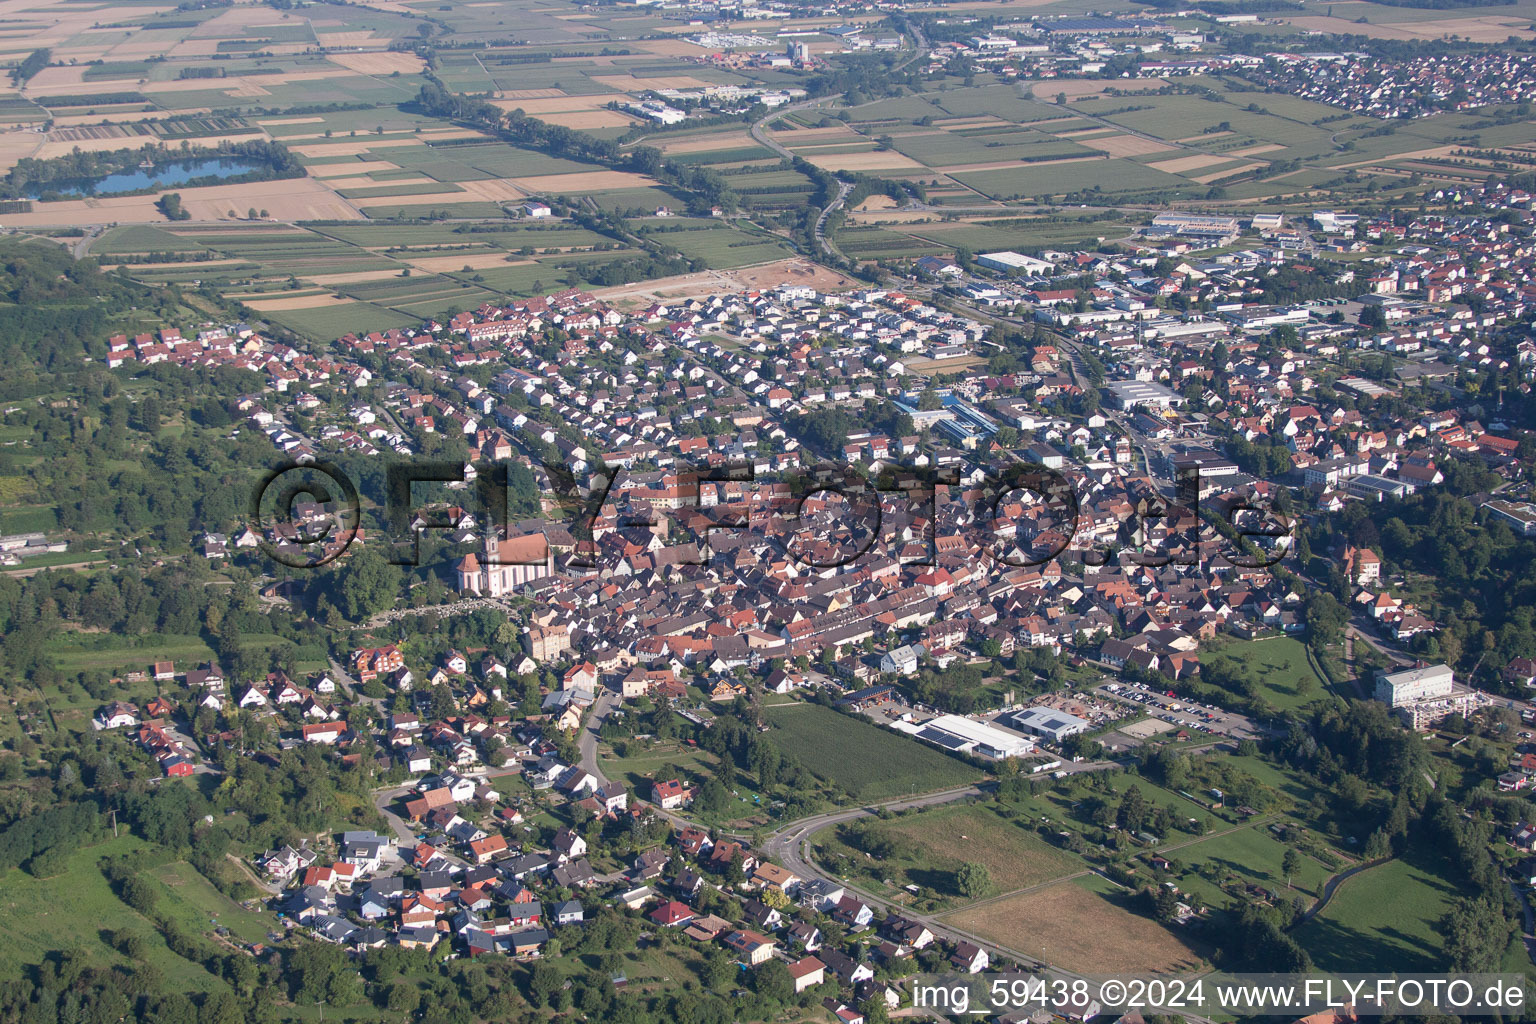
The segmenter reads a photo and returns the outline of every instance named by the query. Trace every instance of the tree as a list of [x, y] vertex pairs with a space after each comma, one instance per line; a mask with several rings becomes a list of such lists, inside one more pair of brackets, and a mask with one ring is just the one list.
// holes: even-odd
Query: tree
[[166, 193], [156, 201], [156, 205], [168, 220], [177, 221], [190, 219], [191, 214], [183, 208], [180, 193]]
[[1282, 859], [1282, 869], [1286, 877], [1287, 887], [1290, 887], [1292, 877], [1301, 866], [1301, 858], [1294, 847], [1287, 847]]
[[955, 885], [958, 892], [968, 899], [976, 899], [985, 894], [991, 886], [990, 874], [985, 865], [975, 862], [964, 862], [955, 873]]
[[333, 576], [335, 594], [332, 598], [350, 620], [359, 621], [393, 606], [400, 593], [403, 576], [399, 567], [388, 562], [378, 550], [372, 547], [358, 547], [354, 546], [342, 560], [342, 565]]
[[794, 996], [794, 982], [784, 963], [776, 959], [770, 959], [756, 970], [753, 981], [754, 990], [764, 998], [782, 1004]]
[[528, 1000], [538, 1006], [553, 1006], [555, 999], [563, 984], [562, 978], [552, 965], [542, 960], [534, 966], [529, 978], [528, 985]]
[[738, 848], [732, 855], [728, 863], [725, 876], [727, 882], [733, 885], [743, 883], [746, 879], [743, 854]]
[[1450, 970], [1470, 973], [1494, 971], [1497, 967], [1513, 933], [1513, 925], [1504, 912], [1503, 906], [1492, 897], [1485, 896], [1477, 899], [1460, 899], [1440, 921], [1438, 927], [1445, 939], [1445, 950], [1450, 960], [1445, 966]]
[[735, 965], [728, 955], [720, 947], [710, 947], [710, 951], [705, 957], [700, 967], [700, 978], [706, 988], [712, 990], [720, 989], [730, 982], [736, 973]]

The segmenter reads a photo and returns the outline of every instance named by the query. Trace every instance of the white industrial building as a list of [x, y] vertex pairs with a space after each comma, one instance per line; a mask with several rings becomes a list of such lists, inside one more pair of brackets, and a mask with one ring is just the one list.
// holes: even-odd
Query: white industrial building
[[1047, 261], [1010, 251], [979, 254], [975, 261], [980, 265], [987, 268], [1004, 272], [1022, 272], [1030, 274], [1048, 274], [1054, 272], [1055, 266]]
[[1175, 234], [1187, 237], [1226, 240], [1236, 238], [1240, 233], [1239, 221], [1236, 217], [1178, 212], [1170, 212], [1155, 215], [1149, 234]]
[[1088, 721], [1066, 712], [1044, 707], [1037, 707], [1018, 712], [1008, 718], [1009, 724], [1021, 731], [1058, 743], [1070, 736], [1086, 732], [1091, 728]]
[[943, 715], [917, 725], [897, 723], [894, 727], [948, 750], [995, 759], [1026, 756], [1034, 751], [1036, 745], [1033, 740], [987, 723], [955, 715]]
[[1181, 397], [1169, 387], [1154, 382], [1144, 381], [1112, 381], [1105, 384], [1105, 388], [1110, 392], [1120, 409], [1129, 410], [1144, 406], [1163, 409], [1169, 408], [1181, 401]]
[[1452, 670], [1446, 665], [1438, 664], [1407, 669], [1378, 675], [1375, 692], [1376, 699], [1396, 708], [1417, 702], [1448, 696], [1452, 692], [1454, 679]]

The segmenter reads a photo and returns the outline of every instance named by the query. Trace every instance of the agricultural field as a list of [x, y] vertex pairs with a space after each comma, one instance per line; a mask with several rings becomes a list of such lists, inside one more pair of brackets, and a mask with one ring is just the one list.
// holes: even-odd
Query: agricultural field
[[1126, 907], [1134, 894], [1097, 875], [1061, 881], [1042, 890], [1009, 897], [944, 916], [943, 922], [983, 937], [988, 940], [1074, 972], [1093, 974], [1154, 974], [1198, 970], [1205, 965], [1205, 956], [1181, 930], [1164, 926]]
[[[594, 287], [607, 264], [644, 255], [639, 249], [561, 219], [509, 219], [496, 210], [496, 218], [472, 224], [390, 223], [332, 223], [295, 226], [258, 221], [223, 225], [132, 225], [110, 229], [92, 246], [106, 266], [122, 266], [145, 282], [211, 286], [231, 302], [243, 304], [254, 319], [269, 321], [310, 339], [327, 342], [344, 334], [407, 326], [506, 296], [526, 296], [572, 285]], [[789, 249], [775, 237], [732, 221], [650, 217], [637, 225], [640, 234], [721, 271], [766, 264], [789, 256]]]
[[766, 720], [773, 728], [769, 735], [779, 748], [818, 775], [847, 792], [855, 800], [864, 802], [966, 785], [980, 780], [982, 772], [918, 742], [819, 705], [806, 704], [765, 709]]
[[49, 646], [49, 652], [59, 670], [68, 673], [96, 670], [116, 673], [147, 670], [155, 660], [174, 660], [180, 668], [190, 668], [214, 658], [214, 653], [200, 637], [189, 635], [152, 635], [136, 638], [129, 638], [98, 634], [59, 633], [54, 635]]

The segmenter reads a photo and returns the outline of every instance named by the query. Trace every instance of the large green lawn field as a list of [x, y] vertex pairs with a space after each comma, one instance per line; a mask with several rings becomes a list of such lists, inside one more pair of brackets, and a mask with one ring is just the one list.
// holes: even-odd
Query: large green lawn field
[[1301, 710], [1337, 700], [1327, 687], [1327, 681], [1312, 668], [1305, 645], [1295, 638], [1284, 636], [1247, 641], [1232, 641], [1221, 644], [1211, 655], [1202, 654], [1203, 664], [1231, 669], [1252, 682], [1257, 693], [1268, 703], [1281, 710]]
[[981, 771], [908, 738], [880, 729], [874, 725], [818, 705], [806, 704], [765, 709], [767, 720], [774, 728], [769, 735], [779, 748], [860, 801], [888, 799], [906, 794], [955, 787], [978, 781]]
[[1367, 972], [1406, 972], [1445, 969], [1444, 941], [1435, 928], [1437, 922], [1450, 908], [1452, 901], [1464, 893], [1443, 875], [1450, 865], [1394, 860], [1346, 879], [1322, 913], [1293, 933], [1323, 970]]
[[[1269, 832], [1265, 825], [1259, 824], [1182, 847], [1166, 855], [1188, 869], [1196, 869], [1206, 864], [1212, 864], [1224, 873], [1286, 895], [1292, 891], [1314, 898], [1320, 894], [1324, 882], [1331, 873], [1325, 866], [1309, 856], [1302, 856], [1300, 868], [1290, 878], [1291, 889], [1287, 890], [1287, 880], [1281, 866], [1287, 846]], [[1181, 885], [1199, 887], [1200, 877], [1193, 874], [1180, 880]], [[1220, 902], [1215, 886], [1203, 895]]]
[[982, 897], [1012, 892], [1086, 869], [1086, 864], [1070, 854], [1049, 845], [1034, 834], [1029, 815], [1015, 815], [992, 803], [976, 803], [937, 807], [869, 824], [869, 828], [892, 841], [891, 855], [873, 861], [862, 851], [849, 847], [829, 831], [818, 838], [826, 851], [848, 857], [839, 865], [880, 885], [916, 885], [940, 892], [942, 905], [956, 905], [965, 900], [955, 889], [955, 874], [964, 862], [978, 863], [987, 869], [990, 883]]
[[145, 960], [161, 971], [172, 990], [195, 992], [224, 988], [224, 983], [199, 966], [171, 952], [150, 920], [120, 901], [96, 865], [102, 857], [143, 849], [144, 843], [126, 833], [119, 838], [78, 850], [70, 856], [68, 870], [54, 878], [38, 879], [16, 868], [0, 876], [0, 967], [15, 968], [41, 962], [48, 952], [67, 946], [82, 951], [91, 963], [102, 967], [127, 962], [108, 942], [113, 932], [127, 929], [146, 941]]

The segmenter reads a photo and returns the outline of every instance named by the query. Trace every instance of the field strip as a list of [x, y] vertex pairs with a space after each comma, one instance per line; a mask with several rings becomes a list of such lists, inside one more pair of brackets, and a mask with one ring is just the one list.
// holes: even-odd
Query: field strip
[[242, 299], [244, 304], [260, 312], [288, 311], [350, 305], [355, 301], [350, 299], [339, 299], [328, 293], [318, 295], [286, 297], [273, 299]]
[[1232, 162], [1232, 157], [1224, 155], [1197, 154], [1148, 163], [1148, 167], [1172, 174], [1178, 174], [1189, 171], [1198, 170]]
[[1102, 161], [1112, 158], [1107, 154], [1089, 156], [1069, 157], [1045, 161], [1037, 161], [1030, 164], [1023, 164], [1017, 161], [1006, 161], [946, 167], [941, 169], [947, 174], [1014, 168], [1035, 167], [1052, 167], [1067, 164]]
[[1216, 180], [1248, 172], [1268, 166], [1268, 163], [1256, 162], [1252, 163], [1241, 164], [1235, 167], [1227, 168], [1202, 175], [1191, 177], [1196, 182], [1202, 184], [1208, 184]]
[[1235, 157], [1249, 157], [1286, 149], [1285, 145], [1268, 143], [1236, 150], [1229, 151], [1228, 155]]
[[387, 268], [373, 271], [362, 271], [312, 275], [298, 275], [303, 279], [318, 285], [329, 285], [357, 283], [391, 279], [399, 277], [400, 270]]
[[1176, 147], [1166, 143], [1131, 135], [1118, 135], [1099, 138], [1076, 140], [1079, 145], [1100, 150], [1114, 157], [1131, 157], [1173, 151]]

